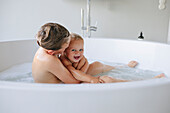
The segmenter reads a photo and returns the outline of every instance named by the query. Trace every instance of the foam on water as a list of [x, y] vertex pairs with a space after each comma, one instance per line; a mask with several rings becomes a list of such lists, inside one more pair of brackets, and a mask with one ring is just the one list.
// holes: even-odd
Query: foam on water
[[132, 68], [129, 67], [124, 65], [125, 66], [120, 67], [116, 67], [116, 68], [110, 71], [96, 75], [97, 76], [109, 75], [110, 76], [118, 79], [129, 80], [135, 80], [133, 81], [142, 80], [150, 79], [157, 75], [161, 74], [161, 72], [157, 72], [149, 70], [144, 70], [140, 69]]
[[[125, 65], [126, 64], [116, 63], [111, 62], [99, 61], [101, 62], [108, 65], [114, 66], [117, 68], [108, 72], [102, 73], [95, 76], [98, 76], [107, 75], [111, 76], [115, 78], [129, 80], [141, 80], [150, 79], [157, 75], [158, 75], [162, 72], [148, 70], [144, 70], [136, 68], [131, 68]], [[25, 63], [17, 65], [16, 65], [2, 72], [0, 72], [0, 81], [5, 81], [22, 82], [26, 82], [33, 83], [34, 81], [32, 75], [32, 63]], [[96, 61], [94, 60], [89, 60], [89, 63]]]
[[0, 72], [0, 80], [3, 81], [7, 81], [22, 82], [32, 82], [30, 83], [34, 82], [32, 75], [32, 63], [24, 63], [22, 64], [21, 64], [13, 66], [10, 68], [2, 72]]
[[[119, 63], [110, 62], [100, 61], [102, 63], [108, 65], [114, 66], [116, 68], [110, 71], [106, 72], [96, 75], [94, 76], [100, 76], [107, 75], [118, 79], [127, 80], [137, 81], [138, 80], [143, 80], [150, 79], [156, 76], [157, 75], [161, 74], [163, 72], [159, 71], [145, 70], [144, 70], [137, 68], [133, 68], [129, 67], [125, 64]], [[95, 60], [90, 60], [90, 62], [92, 62]]]

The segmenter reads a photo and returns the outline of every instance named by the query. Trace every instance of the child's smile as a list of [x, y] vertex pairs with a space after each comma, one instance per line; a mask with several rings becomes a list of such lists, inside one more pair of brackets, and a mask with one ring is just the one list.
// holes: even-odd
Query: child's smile
[[81, 56], [74, 56], [74, 59], [78, 60], [80, 57]]
[[81, 39], [77, 40], [71, 40], [69, 47], [67, 48], [65, 52], [66, 56], [72, 63], [75, 62], [79, 62], [83, 56], [84, 52], [84, 44], [83, 40], [79, 40]]

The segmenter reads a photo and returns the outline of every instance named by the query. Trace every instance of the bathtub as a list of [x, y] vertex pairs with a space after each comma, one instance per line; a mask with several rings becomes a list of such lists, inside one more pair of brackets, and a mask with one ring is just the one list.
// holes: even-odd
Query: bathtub
[[[147, 80], [122, 83], [94, 84], [51, 84], [29, 83], [8, 82], [0, 81], [0, 113], [170, 113], [170, 78], [165, 79], [153, 79]], [[135, 60], [139, 62], [139, 64], [137, 68], [155, 70], [160, 70], [164, 72], [169, 78], [170, 76], [170, 45], [163, 44], [150, 42], [129, 40], [111, 39], [101, 38], [103, 39], [91, 38], [89, 39], [85, 39], [85, 54], [87, 58], [99, 60], [109, 61], [121, 63], [126, 63], [131, 60]], [[33, 57], [38, 47], [35, 40], [20, 40], [16, 41], [0, 41], [0, 72], [14, 65], [26, 62], [32, 62]]]

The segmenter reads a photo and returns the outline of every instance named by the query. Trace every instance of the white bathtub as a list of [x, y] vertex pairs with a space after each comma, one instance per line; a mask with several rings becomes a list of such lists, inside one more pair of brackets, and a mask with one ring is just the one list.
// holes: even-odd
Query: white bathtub
[[[170, 113], [170, 79], [169, 78], [165, 79], [156, 79], [141, 81], [123, 83], [101, 84], [71, 84], [73, 85], [65, 84], [44, 84], [30, 83], [0, 82], [0, 113]], [[123, 40], [115, 39], [98, 39], [92, 38], [85, 40], [85, 53], [88, 58], [122, 63], [126, 63], [131, 60], [135, 60], [139, 62], [138, 67], [144, 69], [156, 70], [163, 71], [166, 75], [170, 77], [170, 45], [140, 41]], [[35, 40], [25, 40], [21, 41], [8, 41], [0, 42], [0, 71], [2, 71], [13, 65], [32, 61], [34, 54], [38, 47]]]

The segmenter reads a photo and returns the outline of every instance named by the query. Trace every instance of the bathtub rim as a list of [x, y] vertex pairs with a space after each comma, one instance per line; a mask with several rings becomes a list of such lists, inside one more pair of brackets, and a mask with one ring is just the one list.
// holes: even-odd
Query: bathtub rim
[[155, 44], [168, 45], [169, 47], [170, 44], [161, 42], [153, 41], [141, 40], [135, 39], [137, 40], [131, 39], [127, 39], [119, 38], [105, 37], [90, 37], [92, 38], [84, 37], [86, 38], [82, 38], [86, 40], [93, 39], [98, 39], [96, 40], [100, 39], [98, 40], [104, 40], [102, 39], [106, 40], [104, 39], [109, 40], [115, 40], [119, 41], [118, 40], [122, 41], [126, 41], [137, 42], [148, 43], [152, 44], [150, 43]]
[[[52, 89], [63, 90], [63, 91], [68, 90], [86, 90], [86, 89], [82, 89], [82, 87], [88, 87], [89, 84], [69, 84], [52, 84], [34, 83], [28, 83], [16, 82], [4, 81], [0, 81], [0, 88], [5, 88], [14, 89], [18, 88], [19, 89], [37, 89], [48, 90]], [[162, 81], [156, 79], [152, 80], [136, 81], [123, 83], [119, 83], [113, 84], [115, 83], [99, 84], [90, 84], [93, 87], [87, 88], [88, 91], [90, 89], [93, 90], [103, 90], [103, 86], [104, 87], [106, 91], [106, 89], [110, 89], [114, 90], [119, 89], [135, 88], [153, 86], [168, 84], [170, 84], [170, 78], [165, 78], [167, 79], [162, 79]], [[170, 45], [169, 45], [165, 43], [156, 42], [146, 41], [145, 40], [141, 41], [128, 39], [108, 38], [104, 38], [100, 37], [100, 38], [93, 37], [91, 38], [85, 38], [85, 40], [110, 40], [122, 41], [137, 42], [151, 44], [156, 44], [166, 46], [170, 46]], [[18, 40], [14, 39], [16, 40], [4, 40], [0, 41], [0, 45], [2, 43], [14, 42], [19, 41], [36, 41], [36, 39], [26, 39]], [[98, 86], [102, 86], [102, 88], [98, 87]], [[97, 86], [97, 89], [96, 87]]]
[[38, 83], [32, 83], [16, 82], [4, 81], [0, 81], [0, 89], [10, 89], [27, 90], [40, 90], [44, 91], [48, 90], [53, 91], [93, 91], [110, 90], [116, 90], [133, 89], [142, 88], [155, 87], [159, 87], [161, 85], [170, 85], [170, 78], [162, 78], [158, 79], [154, 79], [138, 81], [129, 82], [115, 83], [97, 84], [63, 84], [56, 84]]

